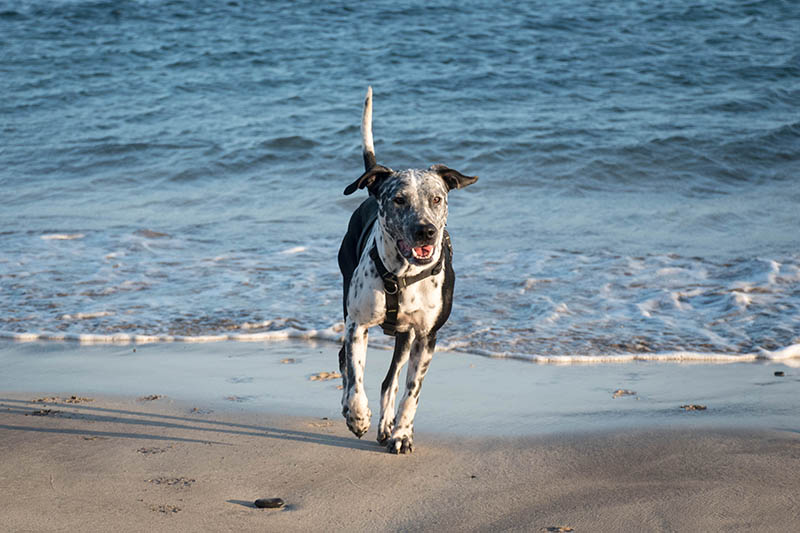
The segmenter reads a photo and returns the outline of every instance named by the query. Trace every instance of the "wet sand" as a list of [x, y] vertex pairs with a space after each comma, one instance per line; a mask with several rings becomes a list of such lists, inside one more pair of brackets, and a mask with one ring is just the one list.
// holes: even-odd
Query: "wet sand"
[[[335, 347], [300, 343], [260, 345], [226, 344], [210, 345], [99, 346], [6, 344], [0, 347], [0, 361], [5, 369], [0, 385], [0, 475], [0, 520], [9, 531], [88, 531], [406, 531], [438, 529], [444, 531], [567, 531], [717, 531], [792, 530], [800, 513], [800, 429], [797, 370], [780, 365], [598, 365], [559, 367], [480, 359], [456, 354], [438, 354], [423, 391], [413, 455], [389, 455], [374, 442], [374, 428], [362, 441], [349, 434], [338, 413], [337, 381], [311, 381], [313, 374], [334, 370]], [[376, 391], [388, 355], [372, 349], [368, 363], [373, 411], [377, 411]], [[276, 497], [285, 500], [283, 509], [256, 509], [254, 499]], [[680, 409], [680, 405], [705, 405], [705, 410]]]

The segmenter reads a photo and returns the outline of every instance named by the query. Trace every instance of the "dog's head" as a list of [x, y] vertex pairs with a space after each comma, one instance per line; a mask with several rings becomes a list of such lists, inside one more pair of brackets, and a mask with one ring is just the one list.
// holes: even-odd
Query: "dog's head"
[[350, 194], [359, 189], [367, 188], [370, 194], [377, 199], [379, 207], [379, 221], [384, 232], [403, 260], [415, 265], [429, 264], [439, 257], [439, 248], [447, 218], [447, 195], [450, 190], [465, 187], [477, 181], [477, 177], [466, 176], [443, 165], [435, 165], [425, 170], [412, 169], [397, 171], [376, 164], [345, 189], [344, 194]]

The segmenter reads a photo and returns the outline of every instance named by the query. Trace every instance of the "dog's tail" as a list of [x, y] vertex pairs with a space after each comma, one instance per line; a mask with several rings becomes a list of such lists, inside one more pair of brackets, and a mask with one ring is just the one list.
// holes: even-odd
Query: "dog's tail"
[[373, 141], [372, 128], [372, 87], [368, 86], [367, 92], [364, 104], [361, 129], [362, 137], [363, 155], [365, 166], [365, 170], [370, 171], [376, 164], [376, 159]]

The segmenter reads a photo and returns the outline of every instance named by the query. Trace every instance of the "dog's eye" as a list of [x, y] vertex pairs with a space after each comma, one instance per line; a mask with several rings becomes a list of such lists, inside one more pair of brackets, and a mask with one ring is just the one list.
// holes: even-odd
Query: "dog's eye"
[[406, 204], [406, 200], [403, 197], [399, 196], [397, 198], [396, 196], [393, 200], [396, 205], [404, 205]]
[[432, 199], [433, 204], [436, 205], [440, 204], [442, 200], [442, 198], [437, 196]]

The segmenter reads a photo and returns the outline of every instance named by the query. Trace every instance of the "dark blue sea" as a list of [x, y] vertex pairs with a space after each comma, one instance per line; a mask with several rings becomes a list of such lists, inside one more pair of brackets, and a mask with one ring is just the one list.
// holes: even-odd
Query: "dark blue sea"
[[[359, 125], [366, 86], [374, 88], [374, 131], [378, 161], [395, 169], [442, 163], [481, 179], [475, 186], [451, 193], [449, 227], [455, 247], [456, 297], [453, 315], [440, 334], [440, 346], [462, 352], [537, 360], [587, 360], [610, 357], [711, 359], [800, 356], [800, 1], [711, 1], [385, 2], [117, 1], [0, 1], [0, 331], [5, 338], [116, 341], [302, 338], [335, 340], [341, 324], [341, 281], [335, 257], [350, 214], [365, 196], [344, 197], [341, 191], [362, 172]], [[371, 338], [379, 344], [390, 341], [376, 330]]]

